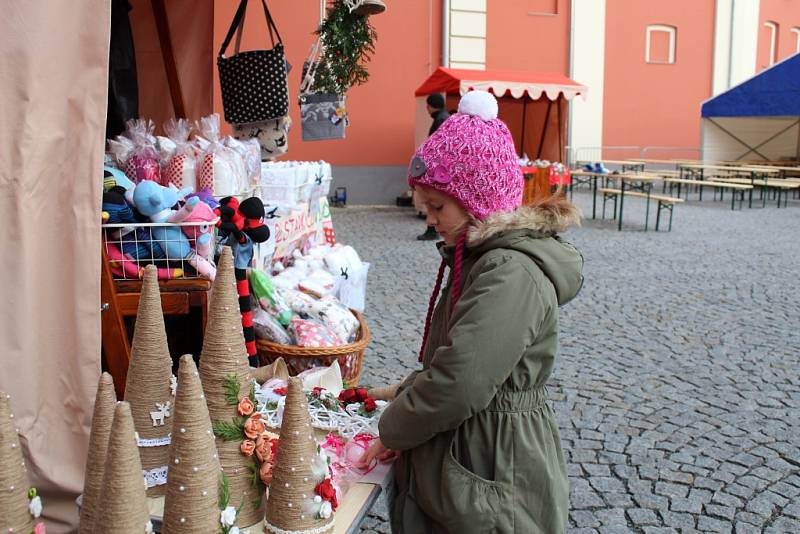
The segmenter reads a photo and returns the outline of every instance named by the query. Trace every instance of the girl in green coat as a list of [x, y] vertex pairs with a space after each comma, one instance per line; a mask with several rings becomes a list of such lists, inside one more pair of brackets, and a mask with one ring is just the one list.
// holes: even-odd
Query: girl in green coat
[[[389, 499], [394, 534], [455, 533], [487, 533], [554, 534], [566, 531], [569, 489], [565, 463], [554, 413], [547, 402], [546, 384], [558, 349], [558, 307], [575, 297], [582, 284], [582, 258], [575, 248], [559, 240], [557, 234], [580, 220], [578, 210], [560, 195], [526, 208], [521, 206], [523, 181], [510, 132], [497, 117], [497, 102], [491, 94], [474, 90], [463, 97], [458, 111], [418, 149], [409, 169], [409, 182], [419, 200], [425, 204], [429, 222], [445, 240], [439, 246], [442, 261], [428, 311], [420, 356], [423, 368], [407, 378], [380, 419], [380, 436], [362, 460], [364, 464], [397, 453], [394, 494]], [[437, 305], [446, 267], [450, 274]]]

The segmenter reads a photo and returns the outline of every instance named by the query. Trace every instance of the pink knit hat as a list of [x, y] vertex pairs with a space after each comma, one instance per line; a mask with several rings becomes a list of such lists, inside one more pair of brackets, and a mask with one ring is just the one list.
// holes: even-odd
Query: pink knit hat
[[494, 96], [484, 91], [471, 91], [461, 98], [458, 111], [443, 123], [436, 132], [419, 147], [408, 170], [408, 183], [412, 189], [419, 185], [431, 187], [459, 201], [466, 210], [481, 221], [497, 211], [511, 211], [522, 204], [523, 175], [519, 166], [513, 140], [507, 126], [497, 118], [498, 105]]

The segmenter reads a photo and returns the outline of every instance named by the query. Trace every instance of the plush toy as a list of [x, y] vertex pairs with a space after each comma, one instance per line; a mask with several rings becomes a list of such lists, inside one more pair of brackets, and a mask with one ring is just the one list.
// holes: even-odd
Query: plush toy
[[[141, 265], [151, 263], [162, 256], [155, 258], [149, 245], [152, 241], [151, 235], [147, 229], [142, 227], [125, 227], [117, 229], [107, 229], [105, 236], [107, 255], [112, 266], [112, 271], [118, 276], [128, 279], [142, 279], [145, 270]], [[107, 191], [103, 193], [102, 204], [102, 219], [104, 224], [133, 224], [141, 222], [141, 216], [133, 210], [124, 198], [125, 188], [119, 185], [114, 185]], [[158, 268], [158, 279], [165, 279], [183, 277], [183, 270], [179, 268]]]
[[[178, 211], [172, 208], [191, 191], [187, 189], [179, 190], [168, 187], [164, 187], [153, 181], [143, 180], [135, 188], [133, 194], [134, 204], [141, 214], [149, 218], [150, 222], [161, 223], [179, 223], [186, 219], [194, 208], [201, 201], [196, 197], [191, 197]], [[162, 247], [168, 259], [181, 259], [186, 261], [202, 276], [214, 280], [216, 273], [216, 268], [206, 259], [199, 255], [191, 248], [188, 237], [177, 227], [169, 226], [154, 226], [151, 230], [155, 246]]]
[[[125, 279], [143, 279], [145, 271], [144, 267], [141, 267], [133, 257], [122, 252], [117, 246], [112, 243], [106, 243], [106, 250], [109, 261], [112, 267], [112, 272], [117, 275]], [[183, 270], [179, 268], [157, 268], [158, 278], [162, 280], [167, 279], [179, 278], [183, 276]]]
[[226, 197], [220, 200], [220, 206], [214, 211], [220, 218], [217, 224], [223, 237], [227, 236], [228, 245], [232, 247], [242, 321], [244, 337], [251, 367], [257, 367], [258, 363], [250, 295], [249, 283], [247, 277], [247, 270], [252, 264], [254, 253], [254, 243], [263, 243], [269, 238], [269, 230], [263, 221], [265, 212], [262, 200], [254, 196], [239, 203], [235, 197]]
[[209, 205], [201, 201], [196, 204], [194, 208], [183, 222], [207, 222], [208, 224], [197, 226], [183, 226], [182, 230], [199, 255], [207, 259], [211, 258], [213, 231], [214, 226], [212, 224], [217, 218], [217, 216]]

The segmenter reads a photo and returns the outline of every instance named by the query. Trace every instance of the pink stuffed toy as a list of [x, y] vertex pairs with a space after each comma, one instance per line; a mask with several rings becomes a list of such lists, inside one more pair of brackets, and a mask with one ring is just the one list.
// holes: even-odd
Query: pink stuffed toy
[[210, 257], [212, 249], [214, 225], [217, 217], [213, 210], [204, 202], [199, 202], [184, 220], [183, 222], [207, 222], [208, 224], [194, 226], [183, 226], [182, 230], [189, 240], [191, 245], [196, 251], [198, 255], [210, 260]]

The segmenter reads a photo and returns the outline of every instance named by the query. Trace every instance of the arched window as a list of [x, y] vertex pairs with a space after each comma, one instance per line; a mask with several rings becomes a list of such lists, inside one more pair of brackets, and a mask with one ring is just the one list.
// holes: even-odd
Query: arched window
[[769, 33], [769, 54], [768, 59], [770, 67], [776, 62], [777, 58], [777, 52], [778, 32], [779, 26], [776, 22], [770, 21], [766, 21], [764, 25]]
[[791, 32], [795, 34], [796, 46], [796, 52], [800, 53], [800, 27], [793, 27], [792, 29], [791, 27]]
[[650, 63], [671, 64], [675, 63], [676, 49], [676, 27], [667, 25], [656, 24], [647, 26], [646, 35], [646, 51], [645, 62]]

